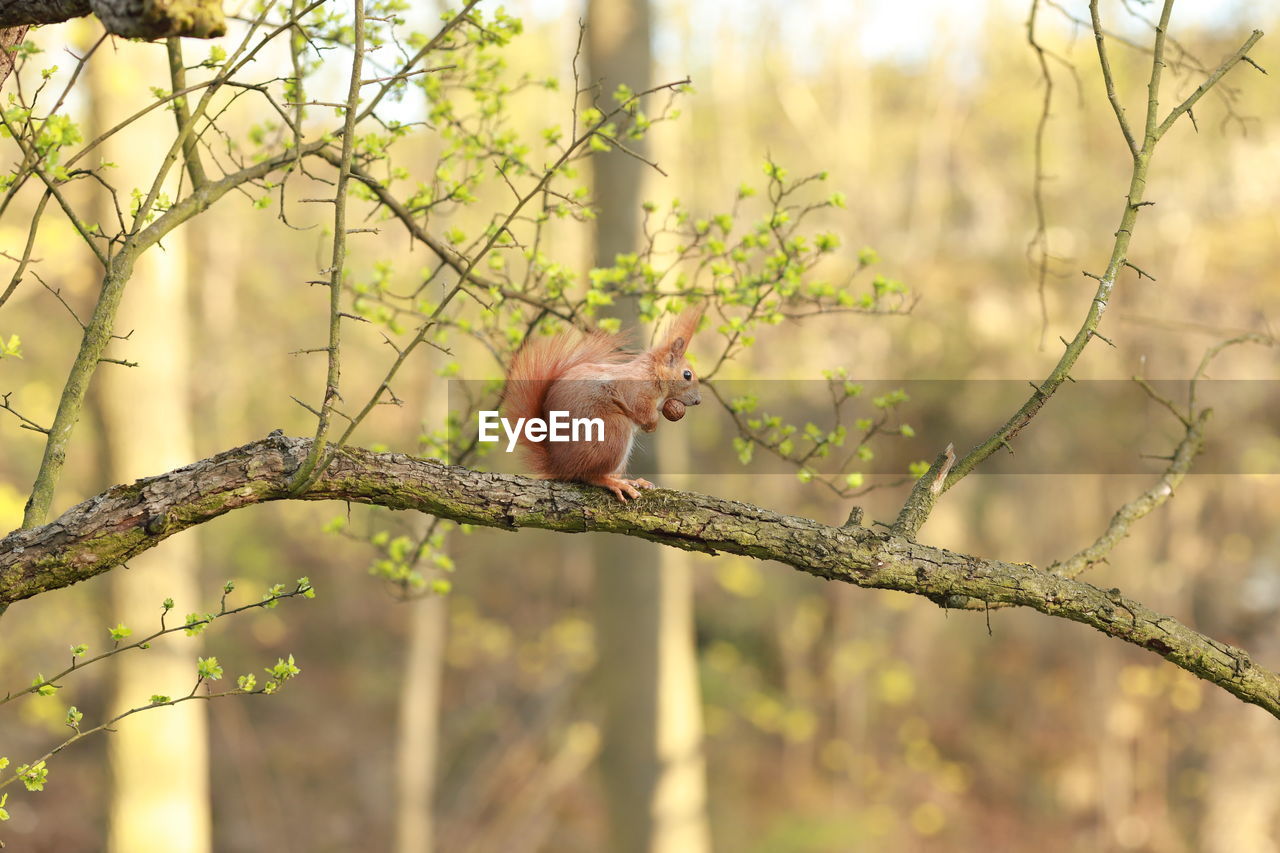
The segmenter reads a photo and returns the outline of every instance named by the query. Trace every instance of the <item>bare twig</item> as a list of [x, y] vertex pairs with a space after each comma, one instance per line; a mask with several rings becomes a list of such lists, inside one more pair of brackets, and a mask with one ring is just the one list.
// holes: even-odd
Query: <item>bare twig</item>
[[1136, 159], [1139, 153], [1139, 146], [1135, 139], [1117, 94], [1114, 78], [1107, 53], [1104, 34], [1099, 15], [1097, 0], [1090, 0], [1090, 10], [1093, 30], [1100, 64], [1104, 79], [1107, 97], [1131, 154]]

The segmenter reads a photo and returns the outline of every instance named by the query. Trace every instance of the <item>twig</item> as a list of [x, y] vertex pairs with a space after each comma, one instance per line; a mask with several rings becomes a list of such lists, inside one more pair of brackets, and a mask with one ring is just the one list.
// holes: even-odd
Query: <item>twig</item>
[[[1157, 140], [1165, 134], [1182, 114], [1188, 112], [1200, 99], [1207, 92], [1229, 71], [1240, 62], [1247, 60], [1246, 53], [1263, 35], [1262, 30], [1254, 30], [1250, 36], [1238, 50], [1224, 59], [1220, 65], [1182, 103], [1175, 107], [1154, 132]], [[1256, 63], [1248, 62], [1256, 67]]]
[[41, 426], [34, 421], [26, 417], [13, 408], [9, 401], [10, 396], [14, 392], [7, 392], [0, 396], [0, 408], [8, 411], [20, 420], [22, 428], [45, 434], [49, 434], [49, 429]]
[[1090, 11], [1094, 35], [1108, 100], [1112, 108], [1131, 155], [1136, 159], [1139, 153], [1139, 148], [1119, 100], [1116, 90], [1114, 78], [1107, 53], [1104, 35], [1098, 11], [1098, 0], [1090, 0]]
[[363, 0], [355, 0], [353, 54], [346, 103], [341, 152], [334, 198], [334, 230], [329, 279], [329, 332], [326, 381], [311, 452], [294, 477], [295, 489], [300, 493], [310, 485], [319, 471], [320, 460], [324, 457], [332, 410], [336, 400], [340, 398], [339, 388], [341, 371], [341, 323], [343, 316], [341, 309], [342, 281], [345, 268], [347, 229], [346, 225], [347, 191], [356, 141], [355, 134], [365, 48], [365, 10]]

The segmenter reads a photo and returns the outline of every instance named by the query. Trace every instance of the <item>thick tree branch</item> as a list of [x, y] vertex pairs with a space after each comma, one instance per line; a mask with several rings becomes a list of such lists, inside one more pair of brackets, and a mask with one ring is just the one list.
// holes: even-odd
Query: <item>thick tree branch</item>
[[225, 34], [226, 26], [220, 0], [8, 0], [0, 5], [0, 28], [52, 24], [92, 14], [99, 18], [109, 33], [129, 38], [153, 39], [171, 36], [184, 36], [200, 38], [216, 38]]
[[[731, 553], [779, 562], [815, 576], [870, 588], [891, 589], [921, 595], [945, 607], [964, 607], [974, 600], [1024, 607], [1091, 626], [1107, 635], [1158, 653], [1173, 663], [1280, 718], [1280, 676], [1252, 664], [1246, 652], [1210, 638], [1123, 595], [1027, 565], [980, 559], [856, 527], [833, 527], [738, 502], [690, 493], [657, 490], [634, 505], [621, 505], [600, 489], [477, 471], [404, 455], [344, 447], [309, 489], [295, 499], [338, 500], [417, 510], [454, 521], [509, 530], [530, 527], [567, 532], [599, 531], [633, 536], [688, 550]], [[14, 532], [0, 541], [0, 604], [21, 600], [101, 574], [181, 531], [240, 507], [289, 498], [292, 477], [311, 449], [311, 440], [275, 435], [165, 474], [115, 487], [71, 509], [49, 525]]]

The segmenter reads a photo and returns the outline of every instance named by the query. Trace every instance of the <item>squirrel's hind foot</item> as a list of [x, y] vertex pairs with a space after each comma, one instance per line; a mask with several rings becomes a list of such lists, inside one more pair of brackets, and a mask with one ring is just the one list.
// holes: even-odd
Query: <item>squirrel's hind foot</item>
[[626, 503], [628, 498], [635, 499], [640, 498], [640, 493], [633, 485], [633, 481], [612, 475], [606, 475], [596, 480], [588, 481], [593, 485], [597, 485], [605, 488], [612, 492], [621, 502]]

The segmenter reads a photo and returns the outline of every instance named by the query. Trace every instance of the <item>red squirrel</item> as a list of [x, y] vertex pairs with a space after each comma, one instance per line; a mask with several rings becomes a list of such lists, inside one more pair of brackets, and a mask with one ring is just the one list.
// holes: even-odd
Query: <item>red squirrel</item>
[[690, 308], [677, 317], [657, 347], [634, 355], [620, 351], [620, 338], [601, 332], [584, 335], [569, 333], [529, 341], [514, 356], [507, 375], [502, 410], [506, 418], [548, 418], [549, 411], [566, 411], [571, 418], [599, 418], [604, 422], [603, 440], [568, 442], [530, 441], [522, 432], [519, 441], [529, 466], [541, 478], [581, 482], [607, 488], [622, 502], [640, 497], [639, 489], [656, 488], [650, 481], [624, 475], [637, 428], [652, 433], [658, 426], [660, 412], [673, 422], [683, 416], [684, 407], [701, 404], [698, 380], [686, 356], [687, 346], [701, 318], [701, 308]]

